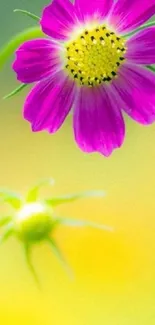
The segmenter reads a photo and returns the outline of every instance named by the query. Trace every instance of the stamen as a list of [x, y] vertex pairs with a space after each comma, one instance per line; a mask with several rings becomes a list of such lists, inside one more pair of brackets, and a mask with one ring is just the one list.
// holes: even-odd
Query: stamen
[[73, 41], [69, 41], [66, 45], [66, 58], [67, 62], [65, 67], [70, 76], [81, 86], [86, 85], [90, 87], [96, 86], [105, 83], [109, 83], [113, 79], [117, 77], [118, 70], [125, 59], [124, 55], [126, 51], [125, 40], [118, 36], [113, 32], [109, 30], [106, 26], [101, 25], [93, 30], [84, 30], [82, 34]]

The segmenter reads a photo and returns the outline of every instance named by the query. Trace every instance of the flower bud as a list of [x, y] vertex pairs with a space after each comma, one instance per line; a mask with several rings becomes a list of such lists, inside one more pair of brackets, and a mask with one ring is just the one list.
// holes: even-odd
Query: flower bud
[[19, 238], [24, 241], [29, 242], [34, 242], [43, 240], [47, 238], [51, 231], [54, 224], [53, 214], [53, 210], [45, 204], [41, 202], [34, 202], [32, 203], [28, 203], [24, 205], [23, 206], [18, 212], [16, 215], [15, 220], [15, 231], [16, 231]]

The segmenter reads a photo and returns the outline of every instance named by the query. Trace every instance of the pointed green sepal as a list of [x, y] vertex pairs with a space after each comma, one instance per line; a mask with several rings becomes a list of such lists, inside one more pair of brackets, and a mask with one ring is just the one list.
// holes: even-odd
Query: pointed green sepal
[[26, 261], [28, 267], [39, 289], [40, 289], [40, 283], [38, 277], [31, 261], [31, 248], [29, 244], [25, 244], [24, 246]]
[[73, 202], [77, 200], [85, 198], [98, 197], [103, 197], [105, 196], [105, 192], [103, 191], [85, 191], [87, 192], [72, 194], [62, 196], [54, 197], [50, 199], [46, 199], [46, 203], [52, 206], [56, 206], [62, 204]]
[[0, 236], [0, 244], [1, 244], [7, 240], [14, 232], [13, 230], [13, 226], [12, 223], [8, 224], [7, 228], [6, 226], [3, 232]]
[[109, 226], [101, 224], [96, 223], [94, 222], [82, 220], [69, 219], [64, 217], [65, 218], [58, 218], [57, 224], [70, 227], [88, 227], [97, 229], [101, 230], [108, 231], [112, 232], [113, 230], [113, 228]]
[[0, 227], [7, 225], [8, 223], [12, 221], [12, 217], [10, 216], [4, 216], [0, 217]]
[[0, 202], [5, 202], [11, 205], [13, 208], [18, 209], [21, 207], [22, 203], [22, 197], [19, 195], [15, 193], [8, 190], [2, 189], [0, 189]]
[[155, 66], [149, 65], [151, 66], [147, 65], [146, 67], [150, 70], [155, 73]]
[[39, 193], [40, 189], [44, 186], [53, 186], [55, 182], [53, 179], [44, 179], [42, 180], [32, 187], [28, 192], [26, 198], [26, 202], [35, 202], [38, 198]]
[[18, 9], [13, 10], [14, 14], [15, 13], [17, 12], [18, 14], [18, 12], [23, 14], [33, 19], [38, 22], [40, 21], [40, 17], [26, 10]]
[[4, 101], [6, 99], [8, 99], [14, 96], [20, 92], [25, 88], [26, 88], [27, 84], [22, 84], [20, 85], [15, 89], [5, 96], [3, 97]]
[[151, 21], [151, 22], [146, 23], [142, 25], [136, 29], [131, 32], [122, 36], [125, 38], [128, 38], [132, 36], [138, 32], [143, 30], [149, 27], [155, 26], [155, 21]]
[[47, 238], [47, 241], [55, 256], [56, 256], [60, 263], [63, 267], [71, 279], [73, 279], [73, 273], [69, 266], [66, 262], [59, 249], [56, 243], [53, 238]]

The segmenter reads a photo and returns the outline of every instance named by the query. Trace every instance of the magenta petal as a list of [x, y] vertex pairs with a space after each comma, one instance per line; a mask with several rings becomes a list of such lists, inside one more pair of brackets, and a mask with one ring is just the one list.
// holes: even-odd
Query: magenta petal
[[79, 146], [83, 151], [88, 152], [93, 152], [97, 151], [106, 156], [109, 156], [115, 148], [121, 147], [124, 138], [125, 130], [124, 121], [120, 110], [110, 88], [102, 88], [104, 87], [96, 88], [89, 88], [83, 87], [79, 92], [76, 100], [74, 114], [74, 126], [75, 138]]
[[139, 32], [128, 40], [126, 44], [127, 46], [126, 58], [134, 63], [147, 65], [155, 64], [155, 27], [151, 27]]
[[119, 1], [115, 1], [115, 5], [114, 5], [109, 18], [109, 22], [118, 32], [123, 33], [121, 32], [126, 33], [133, 30], [144, 23], [149, 19], [155, 14], [155, 0], [117, 0]]
[[99, 15], [99, 17], [105, 18], [108, 14], [112, 6], [113, 2], [113, 0], [75, 0], [75, 6], [78, 12], [80, 12], [80, 16], [83, 18], [87, 17], [91, 17], [92, 15], [97, 14]]
[[126, 64], [120, 68], [118, 77], [114, 82], [113, 80], [113, 85], [117, 92], [117, 97], [119, 101], [121, 100], [120, 104], [122, 109], [131, 117], [136, 121], [140, 123], [145, 125], [150, 124], [155, 121], [155, 75], [150, 71], [145, 68], [139, 67], [135, 65]]
[[54, 38], [63, 40], [66, 39], [77, 19], [76, 16], [75, 8], [72, 3], [68, 0], [53, 0], [51, 4], [46, 7], [43, 11], [42, 17], [40, 22], [43, 32], [48, 35]]
[[16, 59], [13, 64], [13, 68], [17, 75], [18, 80], [24, 83], [31, 83], [42, 79], [47, 77], [53, 73], [58, 67], [60, 59], [59, 60], [58, 52], [59, 50], [55, 43], [50, 40], [44, 39], [37, 39], [35, 40], [31, 40], [24, 43], [20, 46], [16, 52]]
[[24, 108], [24, 118], [29, 121], [32, 125], [32, 130], [35, 132], [47, 129], [51, 133], [57, 131], [61, 126], [69, 112], [72, 106], [75, 92], [74, 83], [68, 79], [62, 77], [57, 85], [56, 80], [50, 78], [42, 81], [37, 84], [32, 90], [29, 94], [26, 100]]

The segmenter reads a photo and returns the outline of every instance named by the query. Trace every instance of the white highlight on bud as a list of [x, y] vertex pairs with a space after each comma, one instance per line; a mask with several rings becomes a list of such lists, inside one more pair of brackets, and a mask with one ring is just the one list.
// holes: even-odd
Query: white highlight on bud
[[33, 202], [35, 203], [30, 203], [26, 204], [21, 208], [17, 214], [17, 220], [21, 221], [26, 219], [33, 215], [40, 214], [40, 213], [44, 213], [44, 212], [46, 208], [44, 204], [40, 202]]

